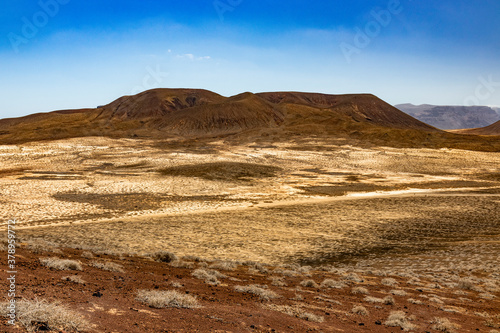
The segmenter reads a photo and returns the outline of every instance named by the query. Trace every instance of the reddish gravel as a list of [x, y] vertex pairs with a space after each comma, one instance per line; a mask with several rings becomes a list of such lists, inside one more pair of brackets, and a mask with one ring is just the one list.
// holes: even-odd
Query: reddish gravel
[[[83, 315], [94, 326], [88, 328], [88, 332], [339, 332], [400, 332], [400, 327], [387, 327], [383, 324], [391, 311], [403, 311], [409, 316], [415, 316], [412, 323], [419, 327], [413, 332], [433, 332], [430, 322], [435, 317], [444, 317], [461, 326], [458, 332], [488, 332], [500, 324], [500, 304], [498, 291], [492, 301], [479, 298], [478, 292], [468, 291], [466, 296], [459, 296], [454, 293], [457, 289], [431, 289], [406, 283], [410, 278], [394, 277], [399, 285], [391, 287], [380, 284], [383, 277], [363, 274], [363, 282], [344, 281], [350, 285], [341, 289], [315, 288], [300, 286], [302, 281], [310, 279], [320, 283], [326, 278], [341, 280], [342, 276], [329, 272], [312, 271], [310, 276], [284, 276], [287, 287], [272, 286], [268, 276], [282, 276], [269, 267], [269, 274], [250, 273], [248, 266], [241, 265], [234, 271], [219, 271], [228, 276], [217, 286], [212, 286], [192, 276], [193, 268], [175, 268], [166, 263], [155, 262], [147, 258], [98, 255], [90, 259], [80, 257], [83, 251], [72, 249], [62, 249], [63, 253], [32, 253], [22, 247], [17, 250], [17, 293], [19, 298], [30, 299], [36, 298], [51, 301], [58, 301]], [[152, 308], [136, 300], [137, 289], [177, 290], [183, 293], [196, 296], [201, 306], [197, 309]], [[41, 265], [39, 257], [53, 257], [81, 260], [84, 271], [63, 271], [50, 269]], [[284, 305], [302, 305], [305, 311], [324, 318], [324, 322], [314, 322], [263, 308], [269, 304]], [[350, 293], [353, 286], [363, 286], [369, 290], [371, 297], [384, 298], [392, 288], [407, 291], [408, 296], [394, 296], [395, 305], [376, 304], [363, 301], [366, 295]], [[233, 286], [252, 284], [266, 285], [282, 297], [266, 301], [260, 300], [258, 296], [237, 292]], [[93, 260], [114, 262], [123, 266], [125, 273], [104, 271], [88, 265]], [[0, 332], [23, 332], [24, 330], [7, 325], [6, 320], [1, 319]], [[78, 274], [87, 283], [81, 284], [61, 280], [61, 277]], [[363, 305], [369, 312], [368, 316], [354, 315], [351, 311], [354, 305]], [[420, 295], [437, 295], [444, 303], [435, 303]], [[4, 282], [7, 277], [5, 261], [3, 261], [0, 277]], [[461, 312], [454, 313], [441, 310], [445, 307], [456, 306]], [[488, 328], [486, 318], [476, 315], [485, 312], [492, 316]], [[408, 297], [424, 301], [423, 305], [408, 303]], [[296, 300], [296, 295], [302, 295], [303, 300]], [[174, 287], [171, 283], [179, 283], [182, 287]], [[425, 286], [432, 281], [421, 281]], [[201, 263], [193, 263], [196, 268]]]

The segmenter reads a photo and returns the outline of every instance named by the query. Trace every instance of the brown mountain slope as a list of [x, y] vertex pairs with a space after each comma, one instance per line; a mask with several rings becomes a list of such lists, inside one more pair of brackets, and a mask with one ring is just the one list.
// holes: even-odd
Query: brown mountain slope
[[88, 136], [131, 137], [136, 136], [154, 138], [183, 137], [208, 137], [216, 135], [232, 134], [254, 128], [265, 128], [278, 126], [284, 121], [284, 115], [280, 109], [271, 103], [251, 93], [247, 93], [227, 98], [205, 90], [185, 89], [155, 89], [133, 96], [124, 96], [107, 105], [94, 109], [71, 110], [32, 115], [21, 118], [0, 120], [0, 142], [9, 143]]
[[466, 129], [452, 131], [455, 133], [466, 134], [477, 135], [500, 136], [500, 121], [497, 122], [492, 124], [488, 126], [480, 128]]
[[114, 119], [118, 119], [123, 121], [137, 119], [160, 118], [180, 110], [193, 107], [217, 103], [222, 103], [226, 98], [215, 93], [206, 90], [188, 89], [156, 89], [143, 92], [134, 96], [124, 96], [103, 107], [103, 116]]
[[169, 117], [161, 120], [159, 124], [164, 131], [182, 136], [209, 136], [230, 133], [238, 133], [249, 129], [258, 128], [273, 128], [282, 124], [285, 117], [281, 109], [251, 93], [244, 93], [239, 95], [227, 98], [221, 103], [214, 103], [207, 105], [197, 106], [174, 113]]
[[89, 123], [98, 115], [97, 109], [81, 109], [77, 110], [66, 110], [47, 113], [40, 113], [18, 118], [0, 119], [0, 143], [8, 144], [32, 141], [61, 139], [73, 137], [78, 137], [100, 135], [100, 129], [93, 128], [89, 126], [83, 126]]
[[446, 147], [500, 151], [500, 143], [486, 138], [466, 136], [444, 132], [417, 120], [370, 94], [346, 95], [331, 95], [295, 92], [245, 93], [231, 97], [225, 97], [206, 90], [190, 89], [155, 89], [132, 96], [124, 96], [107, 105], [94, 109], [68, 110], [32, 115], [21, 118], [0, 120], [0, 144], [7, 144], [90, 136], [105, 136], [113, 138], [136, 137], [148, 139], [207, 139], [223, 136], [239, 142], [267, 141], [272, 142], [298, 142], [314, 136], [324, 140], [349, 139], [352, 144], [366, 143], [380, 145], [411, 147]]
[[404, 129], [414, 129], [428, 131], [437, 131], [437, 129], [418, 120], [408, 115], [371, 94], [328, 95], [315, 93], [285, 92], [273, 92], [269, 93], [256, 94], [271, 102], [281, 105], [288, 105], [293, 104], [314, 107], [329, 113], [335, 113], [345, 115], [352, 118], [356, 122], [366, 122], [381, 126]]

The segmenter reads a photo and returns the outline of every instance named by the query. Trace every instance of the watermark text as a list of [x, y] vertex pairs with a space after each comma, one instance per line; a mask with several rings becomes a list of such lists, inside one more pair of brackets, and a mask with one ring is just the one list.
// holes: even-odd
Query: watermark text
[[15, 229], [16, 221], [15, 219], [8, 221], [8, 226], [7, 230], [8, 234], [8, 242], [7, 261], [8, 265], [7, 276], [7, 282], [8, 290], [7, 299], [8, 297], [7, 312], [8, 324], [13, 325], [15, 324], [16, 314], [16, 277], [17, 273], [16, 260], [16, 233]]
[[244, 1], [242, 0], [216, 0], [212, 3], [218, 15], [221, 22], [224, 22], [224, 16], [226, 12], [231, 12]]
[[7, 36], [13, 49], [17, 53], [19, 53], [19, 47], [24, 44], [28, 44], [31, 40], [37, 36], [40, 30], [44, 28], [50, 21], [50, 19], [55, 17], [59, 13], [61, 5], [67, 5], [71, 0], [40, 0], [38, 3], [40, 10], [36, 12], [30, 17], [23, 16], [21, 19], [22, 25], [19, 33], [10, 32]]
[[479, 82], [473, 94], [464, 99], [464, 106], [476, 106], [482, 104], [493, 96], [494, 93], [497, 92], [500, 87], [500, 81], [493, 81], [493, 75], [489, 75], [488, 78], [481, 76], [478, 79]]
[[393, 19], [393, 17], [399, 14], [403, 11], [403, 7], [400, 2], [400, 0], [390, 0], [388, 3], [387, 8], [382, 10], [373, 10], [370, 12], [371, 20], [367, 22], [363, 28], [357, 27], [355, 29], [356, 34], [354, 35], [352, 43], [343, 42], [340, 44], [340, 48], [347, 62], [351, 63], [354, 55], [361, 53], [362, 49], [368, 47], [375, 38], [379, 36], [383, 28], [389, 26]]

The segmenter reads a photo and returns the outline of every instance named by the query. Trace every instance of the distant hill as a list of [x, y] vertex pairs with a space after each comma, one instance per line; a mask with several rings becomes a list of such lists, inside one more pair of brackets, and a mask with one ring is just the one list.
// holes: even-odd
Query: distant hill
[[497, 111], [489, 107], [485, 106], [439, 106], [426, 104], [420, 105], [404, 104], [394, 106], [397, 108], [413, 117], [433, 126], [444, 130], [482, 127], [487, 126], [499, 120], [500, 120], [500, 110]]
[[67, 110], [36, 114], [20, 118], [6, 119], [0, 120], [0, 142], [19, 142], [89, 136], [132, 137], [167, 138], [172, 137], [199, 138], [242, 133], [251, 130], [279, 129], [289, 133], [302, 133], [307, 128], [315, 128], [313, 132], [347, 131], [367, 127], [383, 127], [429, 131], [438, 130], [413, 118], [372, 95], [329, 95], [293, 92], [267, 93], [256, 94], [244, 93], [230, 97], [225, 97], [206, 90], [192, 89], [154, 89], [132, 96], [124, 96], [106, 105], [93, 109]]
[[461, 134], [478, 135], [487, 135], [500, 136], [500, 121], [485, 127], [480, 128], [476, 128], [457, 130], [453, 132]]
[[230, 97], [225, 97], [207, 90], [191, 89], [154, 89], [132, 96], [124, 96], [106, 105], [93, 109], [67, 110], [35, 114], [25, 117], [0, 120], [0, 144], [17, 144], [31, 141], [50, 140], [94, 136], [104, 136], [112, 138], [136, 138], [200, 143], [208, 140], [224, 138], [227, 142], [268, 144], [275, 142], [283, 142], [307, 146], [311, 144], [318, 149], [323, 149], [313, 142], [322, 142], [403, 147], [444, 147], [500, 151], [500, 144], [498, 140], [447, 133], [414, 118], [371, 94], [330, 95], [315, 93], [292, 92], [244, 93]]

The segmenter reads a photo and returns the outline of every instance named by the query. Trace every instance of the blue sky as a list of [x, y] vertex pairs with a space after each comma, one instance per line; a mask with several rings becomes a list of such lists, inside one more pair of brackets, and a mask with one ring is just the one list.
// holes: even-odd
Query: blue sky
[[0, 118], [61, 109], [89, 107], [106, 104], [119, 97], [158, 87], [205, 88], [227, 96], [246, 91], [252, 92], [290, 90], [330, 93], [372, 93], [392, 104], [405, 103], [500, 105], [500, 2], [496, 0], [467, 1], [459, 0], [423, 1], [409, 0], [295, 1], [252, 1], [248, 0], [166, 1], [47, 0], [35, 1], [21, 0], [5, 4], [0, 15]]

